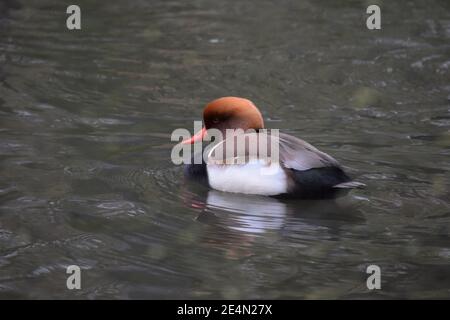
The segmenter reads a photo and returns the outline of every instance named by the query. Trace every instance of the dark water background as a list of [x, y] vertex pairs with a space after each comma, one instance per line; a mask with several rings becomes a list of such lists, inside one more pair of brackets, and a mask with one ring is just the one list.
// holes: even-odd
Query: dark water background
[[[3, 0], [0, 4], [0, 298], [128, 298], [450, 298], [450, 176], [450, 1], [378, 1], [382, 9], [382, 31], [369, 31], [365, 26], [365, 8], [373, 2], [320, 0], [184, 1], [75, 1], [82, 9], [82, 31], [66, 30], [66, 2], [54, 0]], [[336, 157], [352, 175], [369, 186], [337, 201], [281, 201], [268, 198], [226, 194], [185, 183], [181, 178], [181, 169], [170, 162], [170, 133], [181, 126], [192, 130], [193, 120], [199, 120], [204, 103], [226, 94], [251, 98], [262, 110], [267, 126], [301, 137]], [[75, 264], [82, 268], [82, 290], [67, 291], [65, 267]], [[367, 265], [379, 264], [382, 274], [382, 290], [370, 291], [365, 287]]]

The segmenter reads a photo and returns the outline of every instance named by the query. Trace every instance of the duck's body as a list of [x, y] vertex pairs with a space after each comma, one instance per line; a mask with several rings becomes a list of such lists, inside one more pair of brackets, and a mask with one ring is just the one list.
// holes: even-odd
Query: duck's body
[[[226, 150], [227, 144], [226, 138], [211, 149], [205, 162], [198, 164], [190, 164], [185, 167], [186, 176], [205, 182], [212, 188], [220, 191], [271, 196], [284, 196], [309, 199], [330, 198], [345, 194], [351, 189], [363, 186], [362, 184], [351, 180], [335, 159], [302, 140], [287, 134], [279, 133], [275, 135], [267, 135], [269, 142], [276, 138], [277, 146], [277, 156], [274, 161], [269, 151], [269, 156], [260, 156], [258, 147], [250, 151], [248, 147], [240, 154], [232, 153], [236, 155], [233, 159], [244, 159], [243, 161], [231, 164], [224, 160], [218, 161], [217, 156], [213, 151], [222, 148], [218, 154], [222, 156], [222, 150]], [[215, 128], [224, 131], [228, 129], [252, 129], [259, 130], [263, 128], [262, 116], [252, 102], [243, 98], [228, 97], [217, 99], [206, 106], [204, 114], [205, 130], [184, 143], [193, 143], [202, 139], [208, 129]], [[257, 145], [261, 135], [257, 132], [242, 133], [250, 145]]]

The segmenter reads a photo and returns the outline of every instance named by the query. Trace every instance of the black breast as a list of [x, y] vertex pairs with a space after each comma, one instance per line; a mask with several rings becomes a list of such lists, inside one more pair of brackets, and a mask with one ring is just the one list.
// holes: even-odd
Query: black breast
[[191, 164], [188, 164], [184, 165], [184, 174], [186, 178], [197, 181], [201, 183], [205, 183], [208, 184], [208, 177], [207, 173], [206, 164], [203, 160], [203, 158], [202, 157], [202, 162], [199, 164], [194, 164], [194, 160], [195, 154], [191, 159]]

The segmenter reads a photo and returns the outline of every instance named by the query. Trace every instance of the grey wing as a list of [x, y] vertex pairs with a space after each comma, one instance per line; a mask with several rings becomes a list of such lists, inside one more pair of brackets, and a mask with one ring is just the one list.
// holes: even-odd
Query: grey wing
[[257, 132], [251, 132], [249, 133], [243, 133], [235, 136], [229, 137], [213, 145], [208, 154], [207, 162], [217, 164], [243, 164], [252, 159], [263, 159], [268, 160], [271, 156], [271, 146], [277, 142], [273, 137], [264, 132], [259, 133]]
[[280, 162], [287, 168], [303, 171], [315, 168], [330, 167], [340, 167], [339, 163], [331, 156], [319, 150], [305, 141], [290, 135], [280, 133], [279, 136]]
[[[208, 155], [208, 162], [223, 163], [236, 163], [236, 160], [243, 160], [244, 163], [252, 158], [265, 158], [270, 157], [273, 161], [275, 153], [279, 152], [277, 158], [284, 167], [300, 171], [303, 171], [315, 168], [332, 167], [340, 167], [339, 163], [331, 156], [319, 150], [305, 141], [295, 137], [282, 133], [277, 135], [261, 133], [246, 133], [239, 136], [241, 142], [246, 141], [240, 144], [236, 141], [231, 148], [225, 148], [226, 140], [221, 141], [212, 148]], [[262, 145], [267, 152], [263, 152]], [[242, 148], [236, 147], [239, 145], [244, 147]], [[231, 154], [226, 152], [231, 151]]]

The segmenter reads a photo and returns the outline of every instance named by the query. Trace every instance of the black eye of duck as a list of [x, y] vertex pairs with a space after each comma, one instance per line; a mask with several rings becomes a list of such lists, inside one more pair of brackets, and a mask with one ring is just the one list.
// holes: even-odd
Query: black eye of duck
[[217, 118], [215, 118], [211, 121], [215, 124], [219, 123], [219, 119]]

